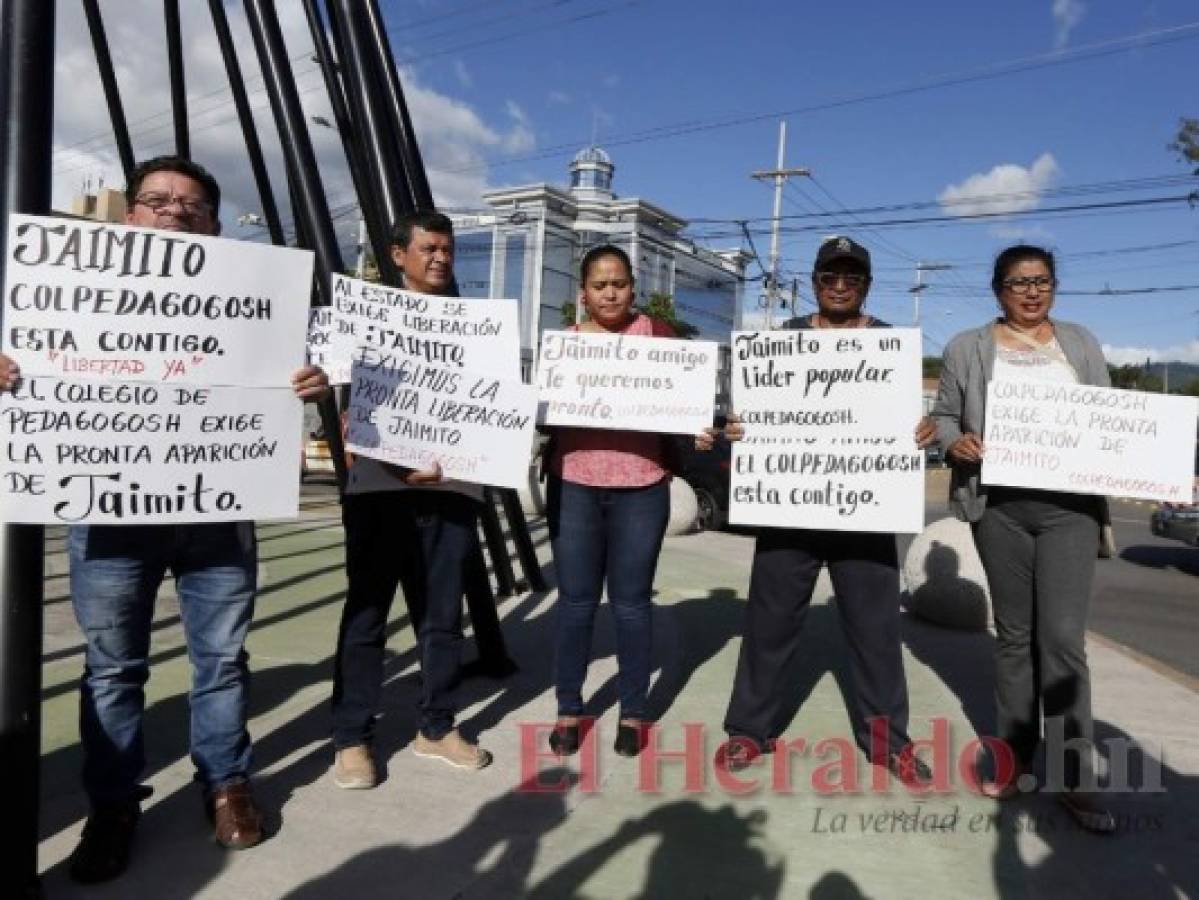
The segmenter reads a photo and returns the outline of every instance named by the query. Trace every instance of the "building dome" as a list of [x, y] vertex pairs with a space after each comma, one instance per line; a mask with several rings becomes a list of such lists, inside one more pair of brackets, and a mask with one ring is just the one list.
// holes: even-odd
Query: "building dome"
[[570, 183], [572, 192], [587, 196], [612, 198], [611, 188], [614, 166], [609, 155], [600, 147], [592, 145], [576, 153], [569, 167], [571, 178]]
[[601, 163], [612, 167], [612, 162], [609, 154], [600, 147], [594, 145], [581, 149], [574, 157], [572, 162], [576, 164], [587, 163]]

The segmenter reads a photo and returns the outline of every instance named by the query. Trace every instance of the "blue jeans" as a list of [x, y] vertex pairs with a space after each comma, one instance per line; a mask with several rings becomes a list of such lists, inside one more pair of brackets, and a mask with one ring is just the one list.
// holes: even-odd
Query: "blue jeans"
[[651, 593], [656, 566], [669, 515], [669, 480], [642, 488], [607, 488], [582, 485], [550, 477], [547, 511], [559, 590], [556, 637], [555, 678], [559, 716], [576, 716], [584, 712], [581, 692], [590, 658], [594, 618], [605, 584], [616, 624], [620, 717], [645, 719], [651, 664], [652, 618]]
[[168, 569], [175, 576], [186, 645], [193, 669], [191, 708], [191, 757], [205, 789], [214, 790], [247, 778], [251, 762], [251, 744], [246, 725], [249, 673], [244, 643], [252, 616], [256, 589], [257, 555], [252, 522], [146, 526], [74, 526], [69, 529], [70, 578], [74, 613], [86, 639], [85, 671], [81, 687], [80, 731], [84, 752], [83, 782], [93, 808], [126, 802], [139, 796], [139, 782], [145, 763], [143, 735], [144, 686], [149, 674], [149, 647], [155, 597]]

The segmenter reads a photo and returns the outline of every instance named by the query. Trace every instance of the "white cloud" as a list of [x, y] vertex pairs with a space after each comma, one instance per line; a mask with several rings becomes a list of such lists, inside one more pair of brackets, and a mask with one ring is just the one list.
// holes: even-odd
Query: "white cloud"
[[1055, 49], [1062, 49], [1067, 45], [1072, 31], [1082, 20], [1086, 11], [1086, 5], [1080, 0], [1053, 0], [1052, 7], [1052, 13], [1055, 23]]
[[502, 141], [503, 148], [510, 154], [529, 153], [536, 145], [535, 138], [528, 115], [515, 101], [508, 99], [506, 103], [506, 110], [514, 124]]
[[454, 68], [455, 74], [461, 86], [466, 89], [471, 89], [474, 85], [473, 78], [464, 61], [457, 58], [454, 62]]
[[1145, 363], [1147, 359], [1152, 362], [1182, 362], [1199, 364], [1199, 340], [1194, 340], [1189, 343], [1161, 348], [1145, 347], [1120, 347], [1104, 344], [1102, 348], [1107, 361], [1114, 365], [1137, 365]]
[[569, 93], [559, 90], [552, 90], [548, 93], [547, 98], [549, 103], [559, 105], [567, 105], [573, 100]]
[[[54, 206], [65, 209], [87, 179], [119, 187], [124, 182], [84, 17], [78, 7], [58, 15], [55, 107]], [[476, 206], [488, 184], [487, 155], [493, 151], [526, 152], [536, 144], [532, 126], [506, 110], [507, 120], [493, 126], [466, 103], [422, 85], [412, 70], [401, 70], [401, 77], [437, 203], [447, 206]], [[206, 4], [181, 3], [193, 157], [215, 173], [223, 188], [222, 218], [229, 236], [250, 235], [235, 224], [239, 213], [261, 209]], [[149, 35], [161, 34], [163, 9], [159, 0], [124, 0], [104, 6], [105, 23], [137, 158], [174, 152], [166, 53], [159, 41], [151, 52], [141, 52]], [[272, 114], [261, 83], [252, 41], [240, 5], [225, 5], [277, 199], [285, 219], [290, 218], [283, 161]], [[332, 119], [322, 79], [313, 62], [311, 39], [300, 4], [278, 4], [281, 24], [305, 114]], [[338, 135], [330, 129], [314, 126], [309, 129], [329, 204], [334, 210], [353, 201], [353, 188]], [[353, 221], [336, 222], [339, 236], [349, 245]]]
[[1052, 154], [1045, 152], [1027, 168], [1011, 163], [997, 165], [987, 172], [972, 175], [959, 184], [947, 186], [937, 198], [947, 214], [970, 215], [981, 213], [1014, 213], [1033, 209], [1039, 204], [1040, 194], [1055, 181], [1061, 170]]

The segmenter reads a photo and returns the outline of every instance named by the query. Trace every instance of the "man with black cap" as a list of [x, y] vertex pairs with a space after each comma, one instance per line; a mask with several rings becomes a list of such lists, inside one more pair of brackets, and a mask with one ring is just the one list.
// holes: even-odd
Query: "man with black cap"
[[[719, 751], [716, 764], [733, 771], [745, 768], [764, 752], [770, 752], [783, 724], [777, 721], [787, 688], [785, 679], [798, 650], [801, 630], [821, 566], [828, 565], [836, 596], [836, 606], [848, 644], [853, 685], [849, 711], [857, 743], [875, 765], [885, 766], [906, 784], [928, 783], [933, 773], [911, 750], [907, 732], [908, 702], [899, 635], [899, 579], [896, 542], [894, 534], [763, 527], [756, 541], [740, 657], [724, 725], [731, 738]], [[811, 278], [818, 311], [785, 321], [783, 329], [889, 327], [886, 323], [862, 312], [872, 278], [869, 252], [850, 237], [834, 236], [821, 243]], [[926, 418], [916, 427], [915, 440], [921, 448], [932, 442], [936, 431]]]

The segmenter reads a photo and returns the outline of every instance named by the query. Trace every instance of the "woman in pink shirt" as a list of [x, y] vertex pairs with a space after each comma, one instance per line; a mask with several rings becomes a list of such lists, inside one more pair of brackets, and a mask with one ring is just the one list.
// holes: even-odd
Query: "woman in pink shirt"
[[[669, 514], [670, 478], [666, 460], [671, 436], [653, 433], [574, 428], [556, 428], [549, 459], [548, 519], [559, 588], [556, 636], [555, 671], [558, 720], [548, 742], [559, 756], [577, 752], [584, 705], [581, 692], [590, 658], [594, 618], [605, 584], [616, 624], [620, 721], [614, 750], [623, 756], [636, 756], [644, 745], [647, 716], [646, 702], [651, 668], [652, 584]], [[649, 336], [674, 337], [671, 328], [633, 309], [634, 281], [630, 260], [623, 250], [607, 244], [590, 250], [582, 260], [580, 300], [590, 320], [574, 328], [580, 331]], [[715, 430], [695, 437], [696, 449], [711, 449]]]

